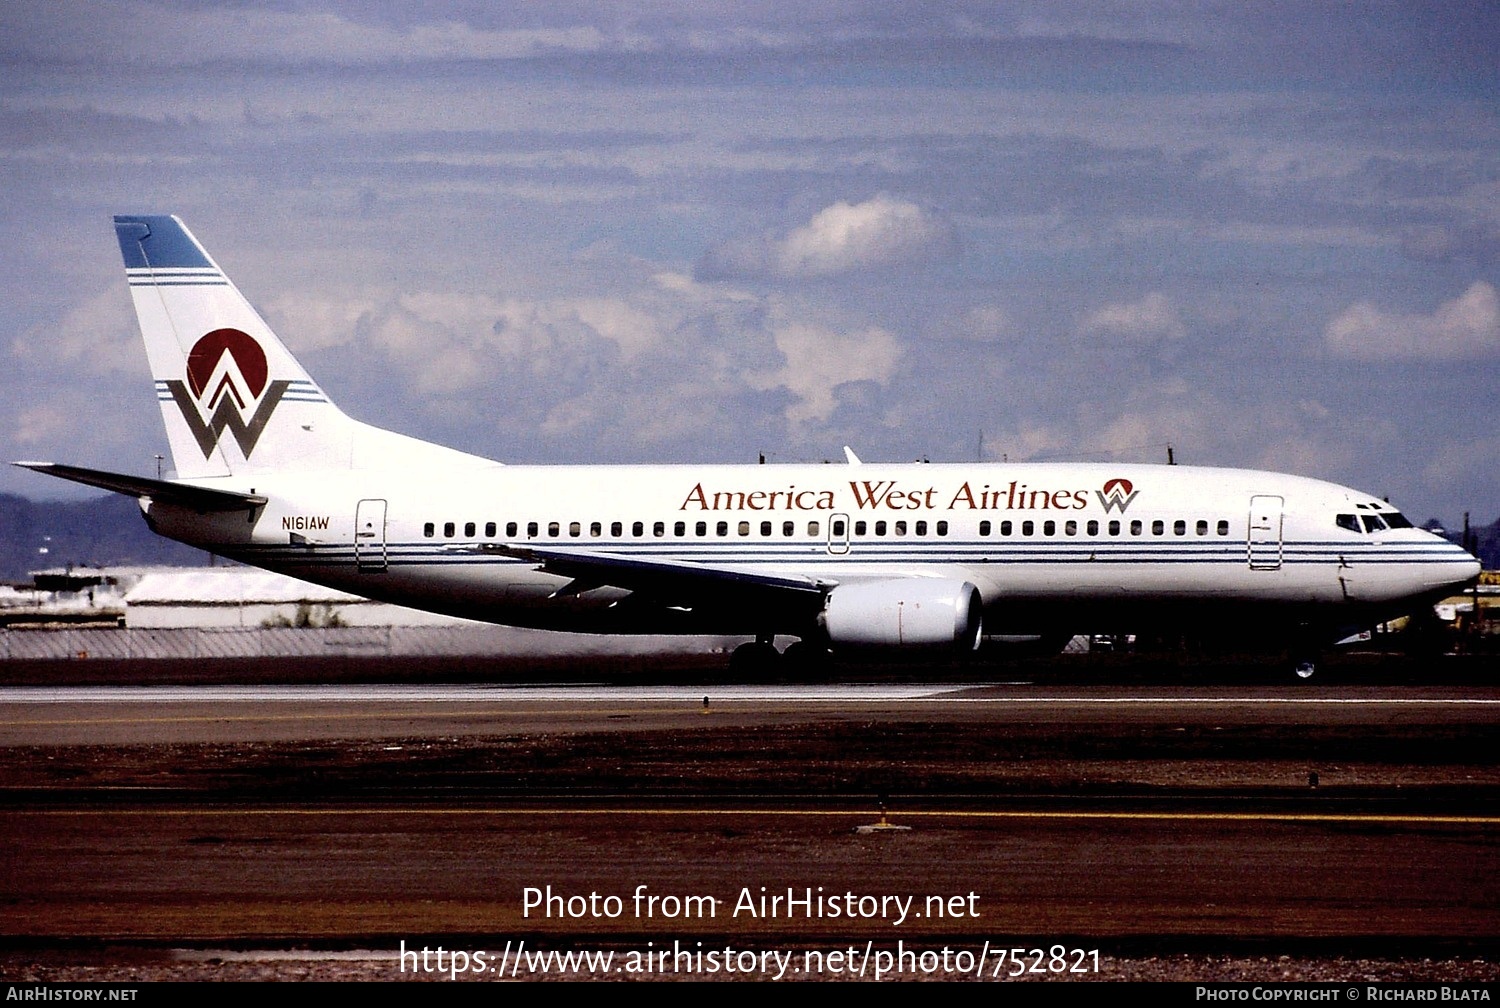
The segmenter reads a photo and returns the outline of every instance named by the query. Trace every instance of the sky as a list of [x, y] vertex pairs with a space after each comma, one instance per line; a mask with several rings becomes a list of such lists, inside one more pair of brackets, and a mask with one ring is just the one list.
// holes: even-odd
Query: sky
[[[336, 402], [356, 418], [510, 463], [840, 461], [846, 444], [868, 461], [1166, 461], [1320, 476], [1391, 500], [1416, 520], [1493, 522], [1500, 508], [1500, 7], [1489, 3], [861, 2], [368, 2], [0, 2], [0, 350], [3, 454], [152, 475], [166, 444], [109, 217], [116, 213], [177, 213]], [[89, 492], [6, 465], [0, 492], [53, 500]]]

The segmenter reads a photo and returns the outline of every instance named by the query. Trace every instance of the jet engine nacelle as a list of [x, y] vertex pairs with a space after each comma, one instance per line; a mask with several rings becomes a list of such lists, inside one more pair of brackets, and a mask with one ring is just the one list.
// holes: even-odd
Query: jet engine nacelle
[[982, 601], [976, 586], [963, 580], [911, 578], [839, 585], [830, 592], [822, 619], [830, 643], [835, 647], [938, 647], [965, 652], [978, 648], [982, 626]]

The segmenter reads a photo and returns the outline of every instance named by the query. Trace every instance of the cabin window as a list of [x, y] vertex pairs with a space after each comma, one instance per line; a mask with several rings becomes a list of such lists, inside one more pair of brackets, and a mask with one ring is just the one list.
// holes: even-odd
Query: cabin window
[[1186, 521], [1182, 519], [1177, 519], [1174, 523], [1174, 534], [1178, 536], [1182, 536], [1186, 534]]
[[594, 538], [602, 537], [602, 523], [595, 521], [590, 524], [590, 536]]
[[538, 522], [532, 521], [527, 523], [527, 534], [528, 538], [534, 538], [538, 536], [539, 532]]
[[548, 536], [551, 538], [556, 538], [560, 536], [561, 532], [561, 527], [559, 522], [553, 521], [548, 523]]
[[1076, 536], [1078, 532], [1078, 524], [1076, 520], [1069, 520], [1065, 522], [1064, 527], [1065, 534], [1069, 536]]
[[423, 532], [424, 530], [424, 536], [431, 538], [435, 536], [435, 525], [431, 521], [424, 524]]
[[944, 536], [948, 535], [949, 529], [949, 524], [947, 520], [938, 520], [935, 525], [935, 533], [939, 536]]
[[831, 527], [831, 535], [835, 538], [843, 538], [846, 534], [846, 525], [844, 520], [840, 519], [832, 522]]
[[887, 533], [887, 521], [881, 520], [875, 523], [874, 529], [877, 536], [885, 536]]
[[1200, 519], [1196, 523], [1196, 534], [1200, 536], [1206, 536], [1208, 533], [1208, 521]]
[[867, 524], [864, 520], [857, 520], [854, 525], [854, 534], [858, 536], [863, 536], [866, 534]]
[[1055, 535], [1056, 529], [1056, 523], [1052, 520], [1046, 520], [1043, 525], [1043, 534], [1047, 536], [1051, 536]]
[[1022, 522], [1021, 527], [1021, 534], [1025, 536], [1030, 536], [1034, 534], [1035, 525], [1033, 521], [1027, 520]]
[[927, 533], [927, 522], [925, 520], [915, 522], [914, 532], [918, 536], [925, 536]]
[[1003, 520], [1000, 525], [1000, 534], [1003, 536], [1011, 536], [1013, 531], [1013, 523], [1009, 520]]
[[631, 536], [639, 537], [644, 535], [644, 523], [640, 521], [632, 522], [631, 530], [632, 529]]
[[518, 531], [518, 526], [516, 522], [513, 521], [506, 524], [506, 536], [510, 538], [516, 538]]
[[681, 537], [685, 536], [686, 532], [686, 523], [682, 521], [678, 521], [674, 523], [674, 536]]
[[894, 534], [897, 536], [903, 536], [907, 535], [907, 522], [904, 520], [899, 520], [894, 523]]
[[623, 522], [616, 521], [611, 523], [610, 530], [610, 535], [617, 538], [623, 536]]
[[484, 527], [484, 534], [486, 538], [494, 538], [497, 532], [497, 524], [493, 521], [488, 521]]
[[659, 538], [665, 536], [665, 523], [661, 521], [653, 522], [653, 536]]
[[1130, 527], [1130, 533], [1133, 535], [1138, 536], [1142, 534], [1143, 530], [1143, 522], [1138, 519], [1136, 520], [1132, 520]]
[[1217, 524], [1217, 534], [1220, 536], [1229, 536], [1229, 524], [1228, 520], [1220, 519]]
[[1165, 524], [1163, 520], [1159, 519], [1153, 521], [1152, 526], [1152, 535], [1163, 535], [1165, 531]]
[[444, 525], [444, 537], [454, 537], [456, 529], [454, 522], [446, 522]]
[[582, 534], [582, 522], [574, 521], [569, 523], [569, 533], [570, 537], [580, 537]]
[[716, 535], [722, 537], [729, 535], [729, 526], [727, 521], [719, 521], [716, 525]]
[[1118, 520], [1112, 520], [1109, 522], [1108, 531], [1109, 535], [1114, 536], [1118, 536], [1121, 531], [1121, 522]]
[[991, 522], [988, 520], [982, 520], [979, 525], [979, 535], [988, 537], [991, 533]]
[[1098, 520], [1090, 520], [1087, 524], [1087, 534], [1090, 536], [1095, 536], [1098, 534], [1100, 526]]
[[748, 536], [750, 533], [750, 522], [742, 520], [738, 523], [738, 527], [737, 531], [740, 536]]
[[467, 538], [474, 538], [476, 531], [476, 526], [474, 522], [467, 522], [464, 527], [464, 536]]
[[789, 520], [783, 522], [782, 532], [783, 536], [790, 537], [795, 534], [795, 523]]
[[820, 534], [820, 526], [818, 521], [809, 521], [807, 527], [809, 536], [816, 537]]
[[708, 529], [707, 521], [698, 521], [695, 525], [695, 535], [702, 537], [707, 535]]

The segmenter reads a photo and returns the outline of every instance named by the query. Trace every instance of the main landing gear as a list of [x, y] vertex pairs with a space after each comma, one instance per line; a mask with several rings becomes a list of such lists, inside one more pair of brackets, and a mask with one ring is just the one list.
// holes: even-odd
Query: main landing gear
[[804, 675], [817, 673], [827, 668], [832, 659], [828, 649], [813, 641], [803, 639], [790, 644], [783, 653], [777, 651], [771, 635], [759, 635], [755, 641], [745, 643], [736, 648], [730, 657], [729, 670], [732, 677], [739, 678], [758, 678], [778, 674]]

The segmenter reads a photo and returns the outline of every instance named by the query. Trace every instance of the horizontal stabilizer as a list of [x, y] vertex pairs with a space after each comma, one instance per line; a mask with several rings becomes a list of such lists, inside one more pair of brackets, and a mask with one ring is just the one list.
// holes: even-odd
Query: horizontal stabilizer
[[80, 484], [92, 486], [139, 499], [146, 498], [203, 512], [248, 510], [267, 504], [265, 496], [202, 487], [193, 485], [46, 462], [21, 461], [13, 464]]

